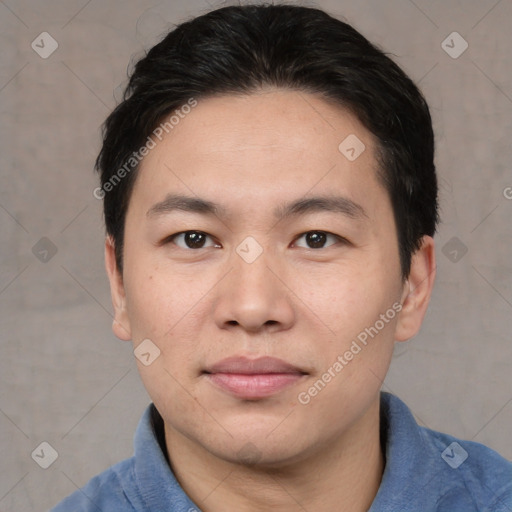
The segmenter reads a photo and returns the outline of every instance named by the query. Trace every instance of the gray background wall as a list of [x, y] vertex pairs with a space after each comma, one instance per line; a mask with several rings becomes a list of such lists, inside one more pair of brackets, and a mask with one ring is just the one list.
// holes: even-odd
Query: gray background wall
[[[103, 228], [100, 202], [91, 195], [97, 181], [91, 168], [99, 147], [99, 126], [116, 103], [130, 57], [155, 43], [162, 31], [187, 18], [228, 2], [127, 0], [123, 2], [110, 0], [5, 0], [0, 3], [0, 227], [0, 432], [0, 511], [44, 511], [108, 466], [132, 454], [132, 435], [142, 411], [149, 400], [139, 380], [130, 344], [118, 341], [111, 332], [111, 305], [103, 263]], [[512, 90], [512, 1], [508, 0], [389, 0], [324, 0], [315, 4], [346, 20], [388, 51], [421, 87], [431, 106], [437, 138], [437, 163], [441, 185], [442, 224], [437, 238], [438, 272], [437, 287], [422, 331], [413, 341], [399, 345], [384, 387], [403, 398], [423, 425], [484, 443], [512, 459], [512, 342]], [[58, 459], [45, 471], [30, 455], [43, 442], [48, 442], [58, 453]], [[455, 30], [470, 44], [466, 51], [454, 59], [440, 45]], [[58, 49], [45, 60], [30, 47], [34, 39], [43, 53], [51, 49], [50, 40], [37, 37], [45, 30], [58, 42]], [[461, 49], [460, 42], [447, 40], [452, 53]]]

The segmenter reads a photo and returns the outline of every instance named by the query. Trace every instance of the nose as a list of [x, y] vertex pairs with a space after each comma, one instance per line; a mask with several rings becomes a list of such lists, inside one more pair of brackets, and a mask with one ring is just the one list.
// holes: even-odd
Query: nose
[[235, 253], [232, 258], [232, 269], [222, 281], [217, 289], [217, 299], [215, 303], [215, 321], [219, 328], [226, 329], [241, 328], [248, 332], [275, 332], [289, 329], [295, 321], [295, 309], [291, 299], [292, 294], [283, 279], [277, 262], [268, 262], [265, 252], [254, 261], [249, 263]]

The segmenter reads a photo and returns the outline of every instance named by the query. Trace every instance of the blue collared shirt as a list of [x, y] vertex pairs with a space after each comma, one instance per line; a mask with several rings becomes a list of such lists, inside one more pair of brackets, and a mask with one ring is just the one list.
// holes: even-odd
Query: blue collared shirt
[[[481, 444], [459, 440], [451, 436], [418, 426], [407, 406], [395, 396], [381, 392], [381, 435], [385, 450], [385, 468], [381, 484], [369, 512], [512, 512], [512, 463]], [[135, 455], [91, 479], [89, 483], [56, 506], [51, 512], [170, 512], [200, 512], [200, 508], [192, 502], [175, 478], [162, 447], [162, 420], [154, 406], [150, 405], [146, 410], [138, 426], [134, 441]]]

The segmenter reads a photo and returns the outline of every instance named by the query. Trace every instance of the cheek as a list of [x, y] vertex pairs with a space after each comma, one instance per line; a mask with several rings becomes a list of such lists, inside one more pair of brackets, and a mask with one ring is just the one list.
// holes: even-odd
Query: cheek
[[369, 259], [334, 268], [326, 268], [320, 272], [304, 272], [300, 279], [296, 280], [292, 289], [310, 311], [314, 313], [319, 321], [331, 334], [335, 334], [340, 339], [345, 340], [356, 335], [360, 330], [373, 324], [396, 300], [395, 293], [398, 289], [387, 269], [378, 264], [374, 264]]
[[[307, 297], [304, 301], [310, 311], [314, 312], [321, 332], [316, 333], [315, 340], [319, 377], [330, 369], [330, 374], [325, 377], [330, 383], [322, 393], [322, 399], [318, 400], [315, 406], [332, 403], [342, 397], [357, 396], [362, 402], [376, 391], [388, 368], [394, 345], [394, 328], [398, 317], [393, 307], [400, 298], [397, 275], [388, 271], [388, 267], [366, 261], [339, 269], [335, 272], [330, 272], [328, 276], [309, 276], [307, 280], [302, 280], [297, 295]], [[332, 411], [324, 411], [325, 414], [336, 414]]]
[[128, 268], [126, 274], [131, 277], [125, 283], [127, 307], [127, 311], [131, 322], [134, 342], [141, 338], [147, 338], [159, 340], [172, 330], [174, 326], [186, 313], [192, 299], [190, 287], [181, 286], [177, 277], [164, 272], [157, 266], [150, 266], [141, 262]]
[[130, 277], [125, 284], [127, 308], [135, 346], [146, 338], [152, 340], [162, 351], [167, 367], [173, 371], [183, 372], [198, 354], [198, 349], [204, 336], [201, 336], [201, 330], [205, 330], [205, 323], [211, 321], [212, 307], [208, 299], [211, 294], [211, 290], [218, 278], [211, 272], [200, 272], [196, 269], [187, 271], [156, 264], [148, 264], [141, 261], [131, 267], [126, 274]]

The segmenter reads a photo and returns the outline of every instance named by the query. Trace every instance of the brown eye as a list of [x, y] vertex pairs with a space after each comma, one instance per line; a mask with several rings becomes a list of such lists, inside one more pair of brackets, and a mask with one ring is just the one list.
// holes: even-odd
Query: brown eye
[[309, 247], [314, 248], [320, 248], [324, 246], [327, 239], [327, 237], [326, 233], [320, 232], [311, 232], [306, 234], [306, 242]]
[[185, 231], [187, 232], [178, 233], [169, 239], [179, 247], [185, 249], [200, 249], [202, 248], [216, 246], [216, 245], [210, 236], [203, 232], [199, 231]]
[[[300, 236], [295, 244], [300, 247], [303, 247], [311, 249], [319, 249], [327, 247], [336, 243], [340, 239], [335, 235], [322, 231], [310, 231]], [[296, 243], [300, 240], [305, 240], [301, 243]]]
[[204, 246], [206, 239], [206, 235], [202, 233], [198, 232], [188, 232], [184, 234], [184, 241], [187, 246], [188, 247], [193, 249], [197, 248], [201, 248]]

